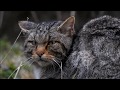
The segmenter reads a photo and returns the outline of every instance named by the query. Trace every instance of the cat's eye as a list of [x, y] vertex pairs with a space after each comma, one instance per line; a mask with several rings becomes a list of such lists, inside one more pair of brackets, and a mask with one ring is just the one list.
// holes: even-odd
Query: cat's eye
[[52, 46], [57, 42], [53, 41], [50, 41], [47, 46], [47, 47], [49, 50], [53, 50], [54, 47]]
[[50, 40], [49, 45], [51, 44], [55, 44], [57, 42], [53, 41], [51, 41]]
[[28, 41], [28, 43], [30, 43], [34, 45], [37, 43], [34, 41]]

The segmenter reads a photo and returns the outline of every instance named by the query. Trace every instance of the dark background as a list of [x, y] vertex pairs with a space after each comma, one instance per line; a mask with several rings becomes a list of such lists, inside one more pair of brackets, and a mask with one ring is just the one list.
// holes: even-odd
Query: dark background
[[[6, 37], [7, 38], [12, 42], [15, 40], [20, 31], [20, 28], [18, 26], [18, 21], [23, 20], [27, 20], [27, 16], [28, 17], [30, 21], [40, 22], [45, 21], [62, 20], [64, 20], [70, 16], [73, 15], [76, 17], [76, 22], [75, 27], [76, 31], [80, 30], [84, 24], [90, 20], [91, 19], [96, 18], [103, 15], [109, 15], [119, 18], [120, 16], [120, 11], [0, 11], [0, 38]], [[18, 41], [21, 41], [22, 40], [21, 36]]]

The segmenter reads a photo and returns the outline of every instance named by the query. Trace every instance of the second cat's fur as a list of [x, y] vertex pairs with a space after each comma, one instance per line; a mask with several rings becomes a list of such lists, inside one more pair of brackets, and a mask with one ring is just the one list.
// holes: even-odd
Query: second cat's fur
[[73, 51], [69, 57], [66, 63], [66, 66], [64, 70], [65, 71], [68, 73], [70, 73], [65, 76], [65, 78], [85, 79], [119, 79], [120, 77], [120, 19], [115, 18], [110, 16], [102, 16], [104, 17], [97, 18], [92, 20], [85, 24], [81, 31], [79, 33], [76, 39], [73, 47]]

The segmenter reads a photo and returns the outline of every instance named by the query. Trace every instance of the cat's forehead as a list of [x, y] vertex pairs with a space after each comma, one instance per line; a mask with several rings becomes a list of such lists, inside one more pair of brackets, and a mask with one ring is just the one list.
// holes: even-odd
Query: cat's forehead
[[[43, 43], [48, 41], [49, 39], [50, 33], [52, 33], [56, 31], [51, 28], [54, 28], [60, 25], [61, 23], [61, 21], [55, 21], [53, 22], [45, 22], [39, 23], [36, 29], [36, 30], [31, 31], [31, 32], [28, 37], [28, 40], [34, 40], [38, 42], [39, 43]], [[52, 30], [51, 31], [51, 29], [52, 29]]]
[[46, 30], [46, 31], [51, 29], [52, 28], [60, 26], [60, 24], [63, 22], [61, 21], [54, 21], [50, 22], [46, 22], [38, 23], [37, 28], [37, 30], [41, 31], [41, 32], [45, 30]]

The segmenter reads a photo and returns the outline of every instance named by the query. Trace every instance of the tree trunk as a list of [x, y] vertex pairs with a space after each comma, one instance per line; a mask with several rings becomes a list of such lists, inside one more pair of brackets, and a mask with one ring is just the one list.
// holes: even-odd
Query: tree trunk
[[5, 11], [0, 11], [0, 30], [2, 27], [3, 20], [4, 12]]
[[76, 11], [71, 11], [70, 14], [70, 16], [75, 16], [76, 15]]

